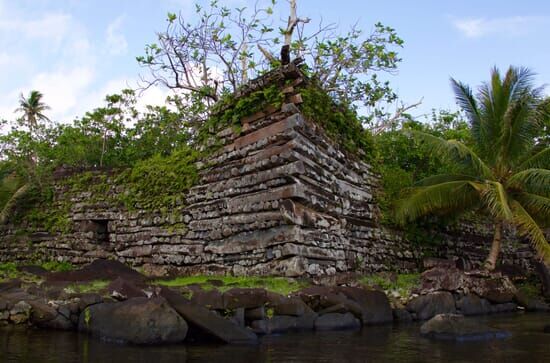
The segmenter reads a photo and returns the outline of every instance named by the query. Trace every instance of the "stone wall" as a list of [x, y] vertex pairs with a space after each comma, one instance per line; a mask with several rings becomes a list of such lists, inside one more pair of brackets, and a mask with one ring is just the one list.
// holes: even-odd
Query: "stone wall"
[[[414, 271], [427, 251], [406, 240], [401, 233], [380, 226], [375, 198], [378, 181], [370, 166], [340, 150], [314, 121], [305, 119], [299, 108], [301, 101], [299, 87], [305, 80], [292, 64], [272, 75], [270, 82], [285, 80], [285, 102], [280, 109], [270, 108], [241, 120], [242, 128], [237, 132], [231, 127], [218, 132], [223, 147], [200, 163], [200, 182], [182, 197], [182, 204], [166, 213], [139, 210], [129, 211], [113, 202], [115, 195], [126, 192], [114, 183], [115, 176], [95, 171], [89, 185], [100, 182], [111, 186], [106, 190], [74, 190], [59, 181], [55, 191], [57, 207], [70, 206], [70, 227], [68, 233], [52, 235], [44, 231], [21, 234], [21, 226], [7, 226], [0, 232], [1, 260], [21, 260], [53, 258], [79, 264], [99, 258], [112, 258], [159, 273], [168, 272], [175, 269], [186, 273], [218, 273], [298, 276], [304, 274], [321, 275], [347, 271]], [[457, 230], [439, 233], [444, 243], [428, 253], [440, 257], [466, 256], [476, 262], [486, 255], [490, 233], [482, 229], [463, 226]], [[530, 250], [516, 258], [505, 257], [506, 262], [526, 265], [524, 257], [530, 258]], [[265, 86], [265, 78], [255, 82], [257, 87]]]

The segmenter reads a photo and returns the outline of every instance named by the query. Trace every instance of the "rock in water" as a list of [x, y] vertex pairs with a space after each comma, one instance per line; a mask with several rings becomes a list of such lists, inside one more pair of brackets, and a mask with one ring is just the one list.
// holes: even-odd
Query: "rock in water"
[[439, 314], [421, 326], [421, 334], [433, 339], [446, 340], [454, 340], [459, 341], [476, 340], [499, 339], [509, 337], [511, 333], [492, 328], [472, 320], [466, 319], [463, 315], [455, 314]]
[[407, 304], [406, 309], [410, 312], [415, 314], [419, 320], [427, 320], [439, 314], [454, 313], [456, 312], [455, 302], [451, 293], [447, 292], [436, 292], [429, 294], [416, 297]]
[[138, 297], [129, 299], [123, 302], [113, 303], [102, 303], [90, 306], [80, 314], [79, 325], [79, 330], [99, 337], [100, 339], [122, 343], [145, 344], [177, 343], [185, 339], [188, 327], [184, 319], [162, 298], [156, 298], [150, 299]]

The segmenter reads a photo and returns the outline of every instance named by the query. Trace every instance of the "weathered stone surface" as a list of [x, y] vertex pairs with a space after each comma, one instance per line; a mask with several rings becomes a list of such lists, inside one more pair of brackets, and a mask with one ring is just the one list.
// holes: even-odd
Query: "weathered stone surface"
[[421, 334], [433, 339], [444, 340], [452, 340], [461, 341], [478, 340], [499, 339], [509, 337], [510, 333], [492, 328], [476, 322], [472, 320], [465, 319], [463, 315], [453, 314], [439, 314], [428, 321], [421, 326]]
[[184, 319], [170, 307], [164, 299], [160, 298], [149, 299], [145, 298], [133, 298], [123, 302], [115, 303], [103, 303], [90, 306], [81, 314], [78, 327], [80, 331], [86, 332], [105, 340], [123, 343], [144, 344], [178, 343], [185, 339], [188, 327]]
[[129, 298], [142, 297], [146, 297], [146, 295], [143, 291], [142, 288], [138, 287], [139, 283], [132, 282], [125, 279], [126, 278], [119, 277], [110, 283], [107, 289], [108, 293], [119, 300], [124, 300]]
[[491, 304], [485, 299], [483, 299], [474, 294], [467, 294], [456, 301], [456, 306], [460, 313], [467, 316], [470, 315], [480, 315], [487, 314], [491, 312]]
[[339, 313], [332, 313], [319, 316], [315, 321], [315, 329], [320, 331], [325, 330], [340, 330], [355, 329], [359, 329], [362, 323], [350, 313], [341, 314]]
[[439, 314], [450, 313], [456, 313], [455, 301], [451, 293], [447, 292], [435, 292], [430, 294], [416, 297], [407, 304], [406, 309], [410, 312], [415, 314], [417, 319], [422, 320], [427, 320]]
[[201, 289], [197, 289], [192, 291], [190, 301], [197, 305], [203, 306], [209, 309], [214, 310], [220, 310], [225, 309], [224, 298], [223, 300], [223, 295], [219, 290], [215, 289], [208, 290], [206, 291]]
[[171, 290], [166, 288], [161, 288], [161, 294], [169, 303], [189, 324], [198, 328], [203, 332], [224, 342], [229, 343], [248, 343], [257, 341], [257, 336], [251, 331], [245, 328], [241, 328], [230, 321], [223, 318], [203, 307], [191, 303], [182, 296]]
[[374, 290], [367, 290], [359, 288], [347, 287], [340, 287], [337, 291], [341, 292], [347, 297], [357, 303], [361, 309], [361, 314], [360, 318], [363, 324], [374, 324], [387, 323], [392, 321], [392, 310], [388, 298], [383, 292]]
[[10, 316], [9, 317], [10, 321], [16, 324], [21, 324], [26, 323], [29, 319], [32, 307], [25, 301], [19, 301], [13, 305], [9, 312]]
[[251, 329], [258, 334], [274, 334], [283, 333], [291, 331], [311, 330], [314, 328], [314, 324], [317, 318], [317, 314], [313, 313], [310, 313], [300, 316], [276, 315], [269, 319], [256, 320], [251, 323]]
[[238, 288], [234, 288], [227, 291], [223, 294], [224, 308], [228, 309], [241, 308], [248, 308], [246, 309], [261, 307], [268, 301], [267, 294], [266, 290], [262, 289], [252, 289]]

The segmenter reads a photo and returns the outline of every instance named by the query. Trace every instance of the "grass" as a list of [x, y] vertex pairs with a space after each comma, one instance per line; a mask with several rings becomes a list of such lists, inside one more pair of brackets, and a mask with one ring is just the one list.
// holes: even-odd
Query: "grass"
[[109, 285], [110, 281], [106, 280], [95, 280], [90, 282], [82, 283], [78, 283], [72, 284], [68, 286], [64, 289], [66, 293], [81, 293], [98, 292], [104, 289]]
[[[194, 276], [178, 277], [168, 280], [157, 280], [153, 282], [156, 284], [171, 287], [182, 287], [195, 284], [199, 285], [202, 289], [207, 290], [217, 289], [223, 292], [235, 287], [244, 288], [263, 288], [269, 291], [275, 292], [280, 294], [287, 295], [308, 286], [307, 282], [281, 277], [246, 277], [224, 276]], [[221, 286], [216, 286], [213, 280], [222, 281]]]
[[51, 260], [53, 261], [49, 261], [41, 263], [40, 266], [46, 270], [53, 272], [68, 271], [74, 270], [74, 266], [70, 263], [65, 261], [55, 261]]
[[406, 297], [411, 294], [412, 289], [418, 287], [420, 283], [420, 273], [414, 273], [412, 274], [399, 274], [392, 276], [388, 274], [376, 274], [365, 276], [359, 279], [359, 282], [368, 286], [379, 286], [385, 291], [397, 291], [401, 297]]
[[526, 281], [525, 282], [517, 283], [516, 284], [517, 289], [527, 297], [530, 298], [536, 298], [541, 297], [541, 286], [532, 282]]
[[15, 263], [11, 262], [6, 262], [8, 263], [0, 263], [0, 279], [2, 280], [16, 278], [20, 276], [20, 272], [17, 270], [17, 266]]

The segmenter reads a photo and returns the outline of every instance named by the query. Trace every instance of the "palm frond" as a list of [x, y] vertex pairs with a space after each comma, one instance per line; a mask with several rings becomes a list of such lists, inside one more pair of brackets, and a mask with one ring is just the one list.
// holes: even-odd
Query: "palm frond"
[[550, 198], [534, 194], [522, 192], [515, 196], [515, 199], [520, 202], [520, 203], [537, 222], [544, 226], [550, 225]]
[[483, 146], [484, 134], [481, 123], [480, 115], [476, 99], [473, 95], [471, 88], [467, 85], [452, 78], [450, 78], [451, 86], [454, 92], [456, 101], [458, 105], [464, 112], [469, 121], [472, 135], [478, 145]]
[[466, 175], [456, 174], [440, 174], [438, 175], [430, 176], [418, 181], [414, 185], [415, 187], [428, 186], [447, 182], [456, 181], [478, 181], [478, 179], [474, 177]]
[[451, 181], [447, 182], [423, 187], [412, 188], [408, 197], [398, 202], [395, 213], [396, 221], [402, 224], [432, 213], [438, 213], [455, 212], [467, 209], [479, 202], [479, 194], [472, 184], [472, 182], [466, 181]]
[[518, 170], [524, 170], [529, 168], [533, 168], [550, 169], [550, 148], [547, 148], [540, 151], [534, 155], [529, 158], [519, 165]]
[[480, 194], [483, 203], [489, 212], [495, 219], [502, 220], [510, 220], [512, 217], [512, 213], [509, 204], [509, 197], [504, 187], [501, 183], [494, 181], [486, 181], [483, 183], [478, 183], [472, 184]]
[[546, 169], [532, 168], [520, 171], [509, 178], [505, 187], [527, 192], [536, 194], [547, 197], [550, 197], [550, 170]]
[[511, 206], [514, 216], [513, 221], [520, 236], [527, 238], [532, 244], [540, 258], [542, 258], [546, 263], [550, 263], [550, 245], [546, 239], [544, 233], [528, 212], [522, 207], [520, 203], [516, 201], [512, 201]]
[[475, 152], [460, 142], [455, 140], [447, 140], [422, 132], [414, 130], [408, 130], [409, 133], [418, 140], [424, 142], [430, 151], [444, 159], [462, 166], [464, 172], [476, 176], [487, 178], [492, 178], [492, 172]]

